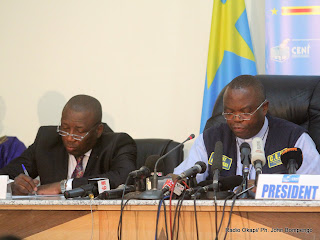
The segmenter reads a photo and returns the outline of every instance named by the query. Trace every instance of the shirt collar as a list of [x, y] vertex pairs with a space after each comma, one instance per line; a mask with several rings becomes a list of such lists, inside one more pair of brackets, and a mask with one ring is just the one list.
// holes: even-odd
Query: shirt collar
[[[90, 157], [90, 155], [92, 151], [92, 149], [91, 149], [85, 153], [84, 152], [84, 156]], [[72, 155], [68, 153], [69, 156], [74, 156]]]

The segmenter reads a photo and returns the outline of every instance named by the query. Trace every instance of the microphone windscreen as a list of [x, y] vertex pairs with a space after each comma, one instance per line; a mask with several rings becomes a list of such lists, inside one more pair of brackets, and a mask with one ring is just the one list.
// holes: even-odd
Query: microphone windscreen
[[222, 171], [222, 159], [223, 149], [223, 145], [221, 141], [217, 141], [215, 145], [214, 152], [212, 167], [212, 171], [217, 170]]
[[246, 142], [243, 142], [240, 146], [240, 152], [241, 152], [245, 149], [249, 149], [251, 151], [250, 145]]
[[243, 179], [243, 177], [238, 175], [233, 176], [223, 177], [219, 178], [219, 182], [220, 190], [223, 191], [231, 190], [238, 186], [242, 183]]
[[196, 185], [202, 187], [212, 184], [212, 180], [205, 180], [201, 182]]
[[195, 163], [195, 165], [199, 165], [201, 168], [200, 174], [201, 172], [201, 174], [205, 172], [207, 168], [206, 162], [205, 164], [203, 161], [199, 161]]
[[[145, 166], [151, 170], [152, 173], [154, 170], [155, 165], [157, 161], [160, 157], [159, 155], [151, 155], [146, 159], [145, 164]], [[164, 167], [163, 161], [158, 162], [157, 171], [163, 171], [163, 165]]]
[[297, 169], [299, 169], [302, 163], [302, 161], [303, 157], [302, 152], [300, 148], [289, 148], [287, 149], [281, 153], [281, 159], [282, 163], [286, 166], [288, 165], [289, 160], [293, 159], [296, 160], [298, 167]]
[[[219, 185], [220, 191], [224, 191], [231, 190], [236, 187], [240, 185], [242, 183], [243, 179], [243, 177], [238, 175], [234, 175], [236, 176], [219, 177]], [[212, 180], [206, 180], [199, 183], [198, 182], [198, 186], [202, 187], [207, 186], [211, 184], [212, 184]]]
[[264, 166], [266, 164], [266, 160], [265, 155], [263, 142], [261, 138], [257, 137], [255, 137], [252, 141], [251, 161], [251, 162], [253, 165], [256, 160], [260, 160], [262, 162], [262, 166]]

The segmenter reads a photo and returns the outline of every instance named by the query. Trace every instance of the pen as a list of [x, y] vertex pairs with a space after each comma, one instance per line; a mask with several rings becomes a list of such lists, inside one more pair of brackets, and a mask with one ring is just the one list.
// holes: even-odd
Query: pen
[[22, 167], [25, 175], [28, 176], [29, 176], [29, 175], [23, 163], [22, 166]]
[[[29, 176], [28, 172], [25, 167], [23, 163], [22, 166], [22, 167], [25, 175], [30, 177], [30, 174]], [[35, 195], [38, 195], [36, 194], [38, 193], [34, 192]]]

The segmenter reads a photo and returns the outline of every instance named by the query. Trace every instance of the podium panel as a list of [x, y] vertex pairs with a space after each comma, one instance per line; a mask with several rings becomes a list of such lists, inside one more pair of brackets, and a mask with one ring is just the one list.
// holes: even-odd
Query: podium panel
[[[90, 202], [89, 200], [12, 200], [1, 200], [0, 205], [0, 236], [11, 234], [28, 240], [39, 239], [92, 239], [107, 239], [117, 239], [117, 230], [120, 213], [120, 200], [99, 200]], [[234, 206], [229, 229], [226, 228], [230, 214], [231, 201], [228, 201], [218, 239], [223, 239], [227, 230], [227, 239], [302, 239], [320, 239], [320, 203], [316, 201], [276, 201], [238, 200]], [[158, 201], [131, 200], [123, 213], [122, 239], [154, 239], [158, 206]], [[199, 239], [215, 239], [215, 208], [212, 200], [198, 200], [197, 205], [197, 214]], [[178, 239], [192, 240], [197, 238], [193, 202], [189, 200], [183, 202], [180, 213]], [[166, 239], [166, 232], [163, 206], [159, 217], [158, 232], [158, 240]], [[218, 201], [218, 226], [222, 217], [223, 201]], [[166, 211], [168, 231], [170, 231], [169, 224], [169, 201], [166, 201]], [[177, 201], [173, 201], [172, 214], [173, 219]]]

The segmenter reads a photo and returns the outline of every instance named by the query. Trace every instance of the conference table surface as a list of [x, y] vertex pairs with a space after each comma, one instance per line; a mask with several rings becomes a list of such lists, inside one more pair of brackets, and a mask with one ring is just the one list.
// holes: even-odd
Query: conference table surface
[[[112, 200], [66, 199], [62, 196], [50, 197], [19, 198], [4, 200], [0, 200], [0, 236], [11, 234], [26, 239], [117, 239], [117, 231], [120, 214], [120, 208], [121, 200]], [[227, 239], [320, 239], [320, 201], [265, 200], [248, 200], [242, 199], [235, 201], [229, 227], [227, 228], [232, 203], [231, 199], [226, 202], [225, 212], [220, 231], [218, 235], [219, 239], [223, 239], [227, 231]], [[159, 202], [158, 200], [130, 200], [124, 210], [122, 228], [122, 239], [155, 239], [156, 220]], [[196, 200], [196, 206], [197, 220], [199, 239], [214, 239], [216, 235], [215, 224], [215, 206], [213, 200]], [[197, 239], [197, 232], [193, 200], [184, 200], [180, 210], [180, 220], [176, 222], [175, 226], [179, 225], [179, 229], [175, 229], [175, 240], [178, 232], [178, 239]], [[165, 200], [166, 211], [161, 207], [159, 218], [157, 239], [167, 239], [166, 231], [170, 236], [169, 200]], [[217, 200], [217, 223], [219, 227], [223, 211], [224, 200]], [[172, 223], [177, 204], [179, 200], [172, 200]], [[165, 223], [165, 215], [167, 222], [167, 229]]]

